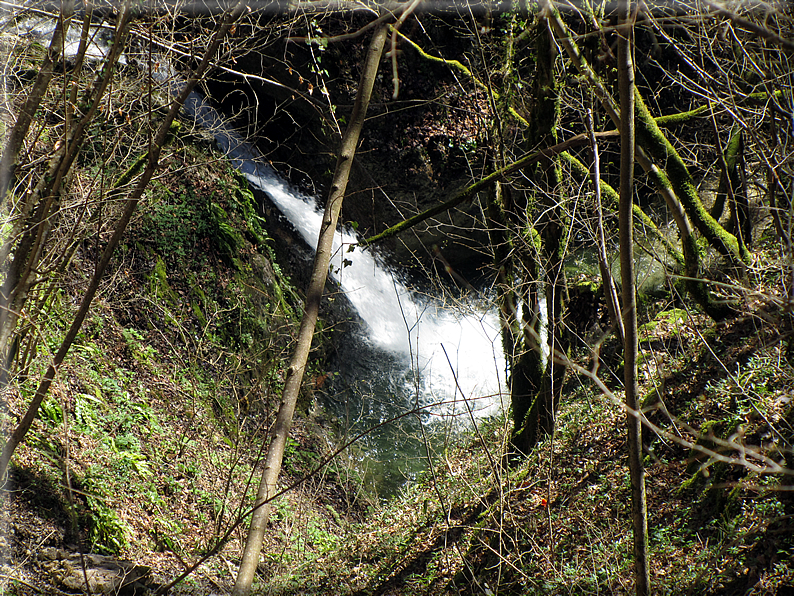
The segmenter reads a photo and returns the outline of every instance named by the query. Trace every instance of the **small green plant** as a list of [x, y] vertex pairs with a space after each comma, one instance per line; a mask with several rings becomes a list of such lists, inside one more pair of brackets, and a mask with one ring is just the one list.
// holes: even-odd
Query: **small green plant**
[[111, 554], [118, 554], [127, 544], [131, 531], [128, 525], [122, 520], [108, 503], [109, 494], [106, 488], [107, 479], [93, 475], [90, 469], [81, 484], [86, 503], [85, 523], [88, 529], [88, 537], [92, 548]]
[[325, 554], [334, 550], [337, 546], [339, 542], [339, 537], [324, 527], [323, 520], [312, 517], [306, 526], [306, 534], [310, 542], [317, 550], [320, 555]]
[[63, 409], [57, 399], [51, 397], [51, 398], [42, 403], [39, 411], [41, 420], [45, 421], [50, 425], [54, 427], [60, 425], [63, 421]]
[[128, 348], [135, 359], [143, 364], [150, 364], [155, 356], [157, 351], [151, 346], [144, 343], [145, 338], [142, 333], [136, 329], [122, 329], [122, 335]]

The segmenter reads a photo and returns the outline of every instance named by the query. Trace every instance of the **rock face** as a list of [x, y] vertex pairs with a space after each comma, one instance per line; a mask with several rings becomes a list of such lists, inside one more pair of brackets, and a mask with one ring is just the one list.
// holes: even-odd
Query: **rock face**
[[49, 574], [55, 584], [66, 590], [84, 592], [95, 594], [117, 594], [125, 596], [143, 595], [151, 589], [150, 568], [99, 554], [86, 554], [82, 555], [61, 549], [47, 548], [40, 552], [41, 568]]

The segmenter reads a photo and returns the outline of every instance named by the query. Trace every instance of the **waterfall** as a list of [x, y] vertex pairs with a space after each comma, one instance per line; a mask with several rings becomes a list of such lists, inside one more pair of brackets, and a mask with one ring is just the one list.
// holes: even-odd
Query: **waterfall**
[[[345, 369], [343, 388], [325, 396], [325, 409], [334, 412], [349, 435], [375, 428], [357, 444], [357, 454], [351, 454], [370, 486], [381, 495], [394, 494], [408, 478], [413, 478], [426, 469], [428, 455], [449, 438], [449, 433], [468, 427], [470, 419], [500, 414], [505, 408], [502, 376], [505, 369], [497, 311], [460, 303], [450, 307], [433, 298], [413, 292], [369, 250], [347, 250], [358, 242], [354, 232], [338, 229], [334, 241], [330, 272], [366, 325], [365, 337], [347, 337], [339, 348], [338, 364]], [[194, 93], [185, 104], [200, 126], [212, 131], [218, 144], [232, 164], [246, 176], [250, 184], [264, 192], [312, 248], [316, 247], [323, 214], [314, 200], [294, 190], [267, 164], [256, 148], [227, 128], [215, 110]], [[424, 415], [404, 417], [384, 427], [380, 424], [420, 406]], [[421, 425], [430, 421], [432, 433], [426, 433]]]
[[[431, 409], [432, 413], [448, 415], [468, 413], [464, 405], [457, 403], [463, 397], [469, 399], [471, 408], [479, 416], [496, 414], [502, 406], [502, 375], [504, 368], [498, 317], [492, 310], [479, 311], [468, 305], [446, 306], [434, 299], [414, 293], [370, 251], [356, 248], [351, 252], [349, 248], [359, 242], [352, 231], [338, 230], [334, 243], [331, 273], [368, 327], [367, 340], [370, 345], [401, 360], [412, 374], [406, 375], [406, 383], [419, 381], [420, 405], [444, 403]], [[313, 198], [303, 195], [289, 186], [266, 161], [257, 148], [226, 126], [220, 114], [197, 93], [192, 93], [184, 106], [201, 128], [212, 132], [219, 147], [226, 155], [232, 165], [244, 174], [250, 183], [265, 193], [297, 230], [309, 246], [316, 247], [323, 214]], [[406, 395], [416, 394], [411, 388], [406, 388]]]
[[[421, 380], [424, 405], [441, 401], [451, 402], [459, 396], [458, 385], [466, 398], [477, 398], [478, 404], [472, 407], [481, 415], [495, 413], [500, 404], [500, 371], [504, 368], [500, 345], [498, 320], [492, 312], [479, 312], [464, 305], [448, 308], [430, 298], [419, 296], [412, 292], [370, 252], [357, 250], [348, 253], [348, 247], [357, 243], [355, 235], [347, 231], [339, 231], [335, 239], [331, 273], [368, 327], [367, 340], [374, 346], [395, 355], [414, 367], [414, 372]], [[290, 190], [285, 183], [274, 175], [246, 174], [250, 182], [265, 192], [296, 228], [310, 246], [316, 246], [322, 215], [313, 201]], [[442, 409], [448, 413], [454, 412], [449, 403]]]
[[[329, 404], [336, 406], [337, 416], [347, 416], [349, 427], [359, 433], [420, 405], [425, 416], [410, 416], [366, 436], [357, 454], [375, 488], [382, 492], [394, 492], [403, 480], [424, 469], [429, 444], [417, 440], [425, 420], [452, 421], [445, 429], [455, 428], [457, 421], [497, 414], [502, 410], [504, 359], [501, 348], [499, 321], [495, 311], [469, 304], [447, 305], [440, 300], [415, 293], [371, 251], [347, 249], [358, 242], [354, 233], [341, 229], [336, 234], [331, 273], [366, 325], [365, 334], [339, 347], [340, 362], [356, 364], [347, 370], [342, 400], [329, 396]], [[292, 189], [270, 166], [256, 147], [228, 128], [216, 110], [197, 93], [191, 93], [184, 105], [198, 127], [210, 132], [232, 165], [269, 197], [313, 249], [316, 245], [322, 217], [314, 199]], [[164, 56], [156, 56], [151, 75], [164, 92], [174, 96], [185, 84]], [[51, 32], [55, 22], [46, 19], [31, 19], [17, 25], [17, 33], [41, 37]], [[94, 39], [86, 58], [91, 61], [105, 56], [108, 48], [105, 40]], [[70, 29], [66, 51], [69, 56], [77, 50], [76, 31]], [[120, 62], [135, 64], [135, 57], [123, 56]]]

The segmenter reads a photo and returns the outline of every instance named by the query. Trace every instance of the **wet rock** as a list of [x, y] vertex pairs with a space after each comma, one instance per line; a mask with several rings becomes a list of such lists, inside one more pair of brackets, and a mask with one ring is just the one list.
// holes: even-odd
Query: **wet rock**
[[268, 287], [272, 287], [275, 282], [275, 273], [269, 260], [259, 253], [255, 253], [252, 257], [251, 262], [252, 269], [258, 278]]

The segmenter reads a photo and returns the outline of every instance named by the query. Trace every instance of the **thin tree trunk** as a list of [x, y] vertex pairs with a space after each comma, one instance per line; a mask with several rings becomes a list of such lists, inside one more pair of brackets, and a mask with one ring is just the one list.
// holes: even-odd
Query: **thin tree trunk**
[[597, 225], [599, 260], [599, 266], [601, 274], [604, 295], [611, 322], [620, 343], [624, 342], [625, 335], [617, 291], [607, 257], [603, 218], [600, 177], [600, 159], [598, 145], [594, 130], [592, 111], [589, 107], [586, 113], [586, 123], [591, 142], [591, 148], [593, 155], [593, 164], [592, 175], [597, 212]]
[[74, 0], [69, 0], [62, 3], [51, 41], [40, 66], [38, 75], [13, 127], [9, 133], [0, 163], [0, 201], [4, 201], [13, 179], [16, 162], [25, 137], [36, 112], [42, 100], [54, 73], [54, 65], [62, 54], [65, 39], [74, 11]]
[[[0, 294], [0, 348], [3, 366], [10, 365], [10, 349], [18, 316], [23, 310], [31, 287], [37, 282], [35, 272], [44, 253], [45, 245], [58, 214], [63, 187], [74, 161], [82, 146], [85, 133], [99, 107], [122, 52], [131, 16], [130, 3], [125, 3], [119, 13], [113, 44], [91, 93], [86, 101], [92, 102], [84, 108], [84, 115], [73, 127], [65, 128], [62, 147], [56, 150], [49, 161], [46, 174], [41, 176], [32, 191], [25, 196], [17, 210], [19, 214], [8, 240], [0, 251], [0, 263], [7, 267]], [[14, 253], [9, 263], [4, 263], [10, 251]], [[8, 378], [8, 371], [4, 370], [2, 374], [3, 379]], [[81, 45], [80, 50], [85, 53], [85, 45]], [[71, 109], [67, 105], [67, 116]]]
[[721, 175], [716, 194], [715, 200], [710, 212], [713, 219], [718, 221], [722, 216], [727, 199], [729, 204], [733, 202], [734, 194], [739, 186], [737, 166], [738, 157], [742, 147], [742, 128], [734, 122], [730, 135], [728, 143], [724, 151], [722, 149], [716, 121], [712, 113], [712, 122], [715, 138], [715, 144], [718, 148], [718, 158], [721, 170]]
[[[621, 0], [619, 7], [621, 22], [618, 38], [618, 75], [619, 79], [621, 148], [619, 224], [624, 336], [624, 379], [626, 402], [630, 412], [638, 411], [637, 363], [638, 349], [633, 247], [633, 226], [632, 211], [635, 144], [634, 129], [634, 106], [633, 27], [630, 11], [631, 0]], [[633, 525], [636, 595], [643, 596], [650, 594], [650, 585], [647, 550], [647, 510], [642, 450], [641, 421], [630, 413], [627, 418], [629, 459], [632, 493], [632, 513]]]
[[[636, 203], [632, 205], [635, 225], [644, 231], [645, 236], [654, 239], [664, 246], [667, 253], [682, 269], [687, 266], [683, 255], [667, 236], [661, 231], [653, 220]], [[560, 153], [561, 159], [569, 165], [571, 173], [581, 179], [592, 178], [592, 172], [576, 157], [569, 152], [565, 151]], [[605, 198], [612, 209], [617, 211], [619, 203], [619, 197], [618, 192], [602, 179], [599, 182], [599, 192], [602, 202]], [[598, 139], [600, 133], [594, 133]]]
[[[0, 162], [0, 209], [5, 209], [3, 204], [13, 181], [18, 157], [35, 114], [39, 107], [53, 77], [55, 64], [62, 54], [66, 35], [74, 12], [74, 1], [70, 0], [62, 4], [50, 44], [42, 60], [37, 77], [8, 136]], [[0, 265], [7, 276], [0, 290], [0, 391], [4, 386], [8, 376], [7, 365], [10, 360], [12, 339], [10, 333], [15, 324], [16, 318], [10, 299], [15, 286], [8, 283], [11, 267], [7, 261], [34, 204], [29, 196], [24, 199], [16, 198], [12, 194], [9, 198], [8, 221], [12, 223], [12, 227], [0, 249]], [[20, 253], [18, 248], [13, 252]]]
[[[434, 216], [448, 211], [475, 198], [480, 191], [485, 190], [497, 183], [506, 180], [512, 174], [520, 170], [530, 167], [535, 163], [543, 158], [552, 158], [558, 155], [567, 161], [571, 161], [571, 156], [566, 151], [590, 142], [587, 134], [578, 134], [559, 143], [529, 153], [484, 177], [455, 193], [451, 198], [420, 213], [398, 223], [382, 232], [360, 241], [359, 246], [368, 246], [398, 235], [403, 232]], [[596, 138], [605, 140], [614, 139], [618, 136], [617, 131], [595, 132]]]
[[374, 32], [366, 59], [349, 126], [344, 134], [319, 235], [312, 273], [306, 295], [306, 304], [295, 350], [290, 363], [270, 446], [268, 450], [242, 559], [233, 591], [231, 596], [247, 596], [250, 592], [255, 571], [258, 564], [265, 530], [270, 511], [270, 499], [277, 490], [277, 482], [297, 400], [317, 321], [320, 301], [326, 283], [332, 250], [332, 244], [352, 164], [370, 99], [387, 34], [387, 25], [381, 24]]

